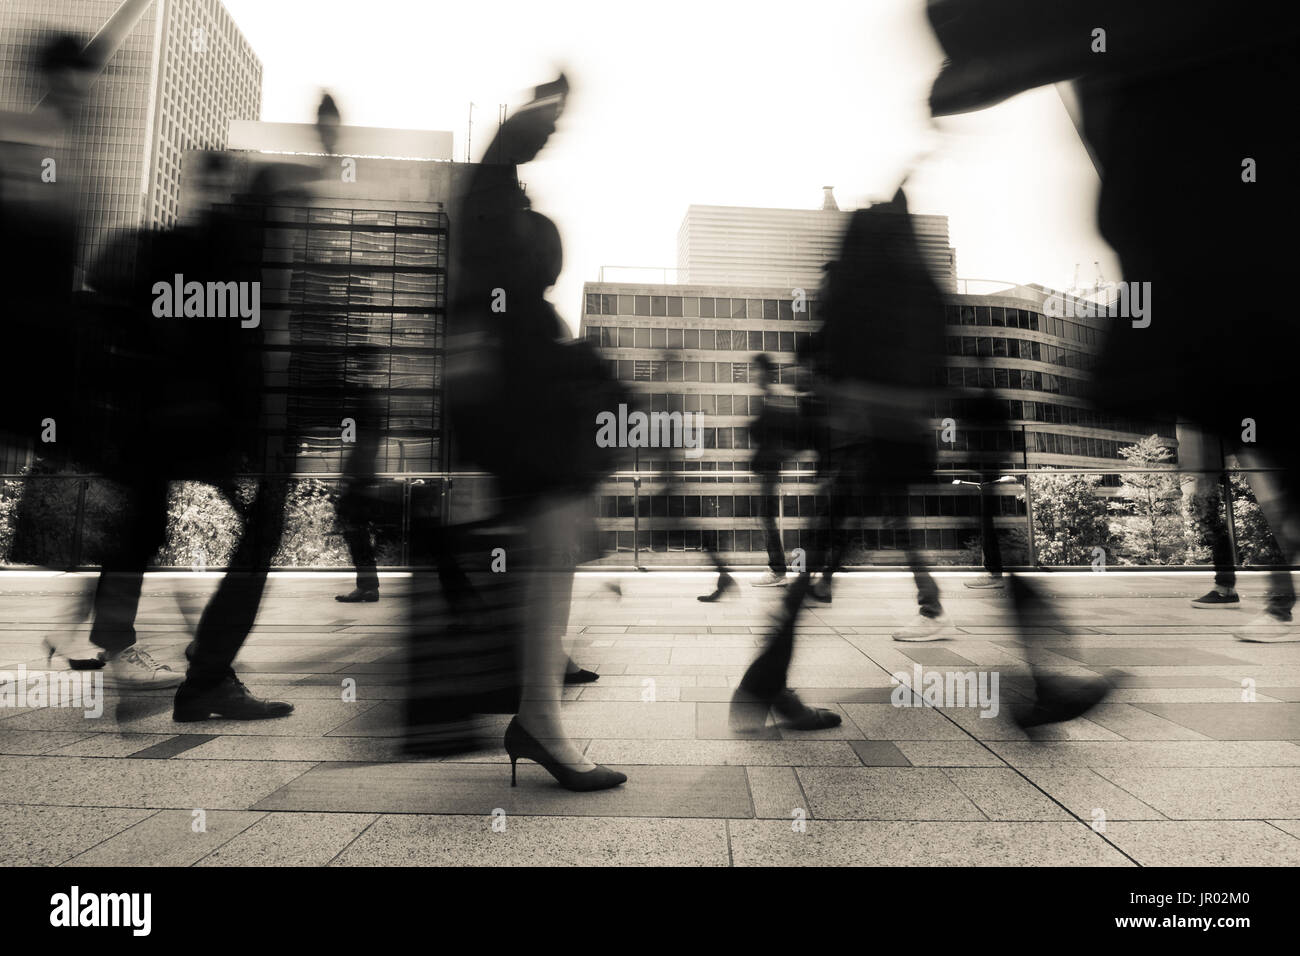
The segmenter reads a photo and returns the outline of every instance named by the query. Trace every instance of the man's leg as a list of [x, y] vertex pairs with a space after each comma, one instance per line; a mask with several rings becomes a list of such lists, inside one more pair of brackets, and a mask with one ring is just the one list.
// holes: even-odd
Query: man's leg
[[287, 703], [254, 698], [236, 678], [232, 664], [253, 625], [263, 595], [271, 561], [279, 545], [285, 521], [284, 505], [288, 489], [286, 479], [263, 479], [254, 503], [249, 507], [244, 532], [226, 575], [202, 614], [188, 656], [191, 662], [184, 683], [178, 690], [174, 708], [175, 721], [205, 720], [214, 714], [232, 719], [253, 719], [284, 716], [294, 709]]
[[1184, 494], [1190, 498], [1187, 506], [1196, 527], [1203, 529], [1208, 540], [1215, 569], [1214, 589], [1191, 602], [1193, 606], [1207, 608], [1239, 606], [1240, 600], [1235, 590], [1235, 571], [1225, 518], [1221, 513], [1222, 487], [1218, 470], [1222, 465], [1219, 439], [1191, 424], [1179, 422], [1176, 427], [1179, 463], [1188, 471], [1183, 483]]
[[114, 548], [105, 556], [94, 599], [94, 615], [89, 641], [101, 649], [106, 684], [119, 687], [162, 688], [174, 687], [181, 682], [182, 675], [154, 661], [147, 653], [136, 648], [135, 622], [145, 570], [149, 560], [166, 539], [168, 482], [152, 476], [140, 476], [127, 484], [126, 491], [130, 513]]

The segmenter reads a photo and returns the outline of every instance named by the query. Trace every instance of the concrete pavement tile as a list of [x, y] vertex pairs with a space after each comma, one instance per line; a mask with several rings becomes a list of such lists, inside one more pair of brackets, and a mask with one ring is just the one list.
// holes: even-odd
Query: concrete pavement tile
[[1102, 665], [1122, 667], [1138, 665], [1238, 665], [1246, 662], [1246, 655], [1228, 656], [1188, 647], [1165, 648], [1089, 646], [1077, 644], [1073, 646], [1053, 645], [1047, 648], [1054, 653], [1090, 665]]
[[738, 766], [856, 766], [860, 762], [848, 742], [833, 740], [700, 739], [696, 740], [598, 740], [593, 742], [587, 753], [588, 758], [598, 763], [625, 765]]
[[884, 767], [837, 768], [798, 768], [797, 773], [810, 804], [810, 816], [822, 819], [936, 820], [982, 820], [986, 817], [939, 769]]
[[712, 739], [729, 740], [780, 739], [781, 735], [774, 722], [773, 716], [760, 704], [745, 704], [745, 712], [749, 720], [756, 725], [760, 719], [764, 721], [762, 727], [749, 731], [742, 729], [732, 729], [730, 722], [730, 704], [718, 702], [699, 702], [692, 705], [696, 710], [696, 726], [694, 736], [700, 740]]
[[989, 747], [1013, 766], [1024, 767], [1237, 767], [1300, 766], [1300, 747], [1286, 741], [1133, 741], [1111, 742], [1073, 741], [1028, 742], [990, 742]]
[[1271, 703], [1258, 701], [1250, 703], [1179, 703], [1161, 704], [1149, 703], [1133, 704], [1141, 709], [1217, 740], [1288, 740], [1300, 738], [1300, 703]]
[[1107, 825], [1105, 835], [1113, 843], [1144, 866], [1178, 867], [1197, 866], [1231, 866], [1248, 867], [1271, 866], [1300, 866], [1300, 840], [1261, 821], [1151, 821], [1118, 821]]
[[757, 817], [789, 820], [806, 819], [810, 815], [806, 800], [793, 769], [789, 767], [751, 767], [746, 770]]
[[200, 818], [190, 810], [163, 810], [67, 861], [65, 865], [118, 867], [137, 866], [190, 866], [255, 823], [264, 814], [253, 812], [206, 810]]
[[1105, 702], [1094, 707], [1089, 711], [1086, 719], [1129, 740], [1205, 740], [1210, 738], [1129, 704], [1114, 702], [1114, 691]]
[[1004, 821], [1044, 821], [1073, 819], [1064, 809], [1046, 796], [1014, 770], [1007, 768], [950, 768], [943, 771], [974, 804], [990, 819]]
[[465, 816], [383, 816], [334, 861], [335, 866], [727, 866], [729, 861], [726, 822], [718, 820], [688, 819], [661, 820], [624, 818], [506, 815], [504, 831], [494, 833], [490, 815]]
[[794, 832], [787, 821], [746, 820], [728, 822], [734, 866], [1126, 866], [1133, 865], [1087, 827], [1077, 823], [925, 822], [842, 821], [808, 820], [804, 833]]
[[848, 703], [842, 708], [866, 739], [883, 740], [968, 740], [969, 735], [945, 716], [943, 711], [927, 707], [896, 707], [889, 703]]
[[77, 807], [0, 805], [0, 866], [49, 866], [56, 865], [150, 816], [154, 810], [91, 808]]
[[49, 751], [47, 755], [56, 756], [101, 757], [126, 757], [171, 739], [175, 735], [159, 734], [140, 734], [98, 733], [83, 738], [74, 743]]
[[850, 740], [849, 743], [862, 765], [867, 766], [913, 766], [897, 745], [890, 741], [864, 740]]
[[407, 759], [400, 752], [401, 741], [395, 738], [341, 737], [310, 738], [258, 736], [221, 736], [197, 746], [179, 755], [179, 759], [209, 760], [373, 762]]
[[58, 749], [93, 735], [88, 731], [31, 731], [6, 729], [0, 723], [0, 754], [23, 755], [37, 755]]
[[[971, 708], [944, 708], [942, 712], [971, 735], [983, 741], [1024, 740], [1028, 737], [1014, 721], [1009, 711], [1003, 707], [996, 716], [983, 717], [978, 710]], [[1123, 740], [1121, 736], [1083, 717], [1068, 721], [1035, 728], [1041, 739], [1060, 740]]]
[[313, 867], [326, 865], [379, 818], [375, 815], [328, 813], [268, 813], [233, 838], [196, 862], [196, 866], [286, 866]]
[[1210, 820], [1237, 819], [1300, 818], [1300, 767], [1269, 768], [1112, 768], [1096, 767], [1096, 772], [1152, 806], [1169, 818]]
[[951, 741], [899, 741], [896, 745], [901, 753], [915, 766], [946, 767], [1002, 767], [1006, 764], [979, 742], [971, 740], [955, 740]]
[[562, 789], [544, 769], [526, 760], [518, 765], [519, 787], [511, 787], [508, 766], [446, 762], [366, 765], [323, 764], [261, 801], [256, 809], [407, 813], [489, 814], [493, 808], [503, 808], [508, 814], [687, 817], [751, 817], [753, 810], [743, 767], [695, 767], [631, 766], [624, 768], [630, 780], [618, 788], [592, 793], [575, 793]]
[[681, 687], [663, 684], [652, 678], [647, 678], [635, 685], [627, 686], [610, 685], [602, 686], [595, 684], [583, 685], [579, 688], [581, 692], [576, 699], [584, 701], [602, 701], [641, 702], [646, 700], [644, 695], [649, 694], [652, 702], [675, 702], [680, 700]]
[[272, 720], [246, 721], [215, 719], [181, 726], [172, 719], [172, 702], [170, 698], [154, 698], [148, 701], [139, 698], [126, 700], [114, 714], [107, 710], [100, 720], [85, 719], [80, 711], [61, 708], [48, 708], [19, 717], [6, 725], [6, 729], [57, 730], [96, 730], [135, 733], [175, 734], [182, 726], [191, 731], [216, 734], [287, 735], [315, 737], [343, 724], [375, 705], [371, 703], [311, 700], [292, 701], [295, 709], [290, 715]]
[[1137, 820], [1166, 819], [1163, 814], [1091, 769], [1032, 768], [1020, 768], [1026, 777], [1077, 816], [1086, 821], [1097, 819], [1097, 811], [1101, 812], [1106, 820], [1133, 819]]
[[1272, 825], [1300, 839], [1300, 819], [1292, 820], [1281, 820], [1275, 819], [1267, 821]]
[[[311, 768], [313, 763], [279, 763], [236, 761], [136, 760], [59, 757], [47, 756], [35, 757], [0, 757], [0, 803], [95, 807], [245, 809]], [[40, 780], [40, 788], [32, 788], [31, 781]]]

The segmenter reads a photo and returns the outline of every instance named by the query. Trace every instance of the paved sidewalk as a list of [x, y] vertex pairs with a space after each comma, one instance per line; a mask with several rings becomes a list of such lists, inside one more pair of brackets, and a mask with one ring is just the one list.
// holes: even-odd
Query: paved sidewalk
[[[805, 698], [841, 713], [841, 728], [802, 734], [771, 725], [760, 736], [736, 740], [725, 719], [730, 692], [754, 654], [781, 590], [752, 588], [743, 574], [739, 596], [709, 606], [694, 600], [712, 586], [709, 574], [580, 574], [569, 629], [573, 656], [602, 675], [598, 683], [566, 690], [565, 720], [592, 759], [626, 771], [629, 783], [613, 791], [578, 795], [560, 789], [540, 767], [523, 761], [513, 790], [503, 749], [459, 759], [409, 761], [398, 756], [405, 576], [386, 577], [381, 604], [340, 606], [330, 596], [352, 584], [342, 575], [276, 574], [237, 669], [256, 693], [292, 699], [297, 711], [279, 721], [173, 724], [170, 692], [109, 698], [101, 719], [58, 707], [0, 708], [0, 864], [75, 865], [809, 864], [1300, 865], [1300, 646], [1238, 643], [1230, 630], [1260, 609], [1265, 578], [1243, 575], [1241, 610], [1197, 610], [1187, 602], [1210, 585], [1202, 575], [1115, 572], [1038, 577], [1058, 598], [1062, 627], [1034, 630], [1042, 657], [1065, 674], [1107, 674], [1115, 689], [1087, 718], [1057, 726], [1050, 741], [1029, 742], [1008, 719], [1007, 704], [1024, 684], [1024, 655], [1007, 624], [1004, 594], [963, 588], [960, 575], [938, 576], [955, 633], [941, 644], [896, 644], [888, 633], [915, 613], [910, 577], [890, 574], [843, 575], [832, 603], [807, 608], [790, 682]], [[94, 575], [0, 573], [0, 670], [43, 669], [42, 637], [83, 631]], [[218, 577], [209, 573], [149, 576], [140, 616], [141, 645], [179, 669], [190, 629]], [[997, 716], [981, 717], [979, 707], [895, 707], [891, 673], [924, 671], [998, 673], [1001, 705]], [[342, 699], [346, 680], [355, 680], [356, 702]]]

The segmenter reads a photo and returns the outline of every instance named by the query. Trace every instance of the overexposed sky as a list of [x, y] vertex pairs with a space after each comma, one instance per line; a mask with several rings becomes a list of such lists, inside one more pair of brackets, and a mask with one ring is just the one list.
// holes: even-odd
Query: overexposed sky
[[690, 203], [818, 209], [824, 185], [831, 185], [845, 210], [891, 194], [915, 162], [908, 190], [913, 212], [948, 215], [960, 276], [1069, 286], [1078, 262], [1081, 280], [1092, 281], [1098, 260], [1107, 279], [1120, 279], [1117, 259], [1095, 230], [1097, 178], [1054, 89], [1038, 90], [977, 114], [929, 123], [925, 99], [942, 57], [925, 20], [923, 0], [745, 0], [667, 0], [643, 5], [617, 0], [222, 0], [264, 64], [262, 120], [312, 122], [321, 87], [330, 89], [349, 125], [454, 130], [456, 160], [464, 160], [468, 103], [476, 103], [471, 155], [478, 159], [495, 129], [498, 103], [521, 104], [533, 86], [566, 70], [573, 88], [559, 131], [537, 162], [520, 169], [535, 207], [557, 221], [564, 238], [566, 265], [551, 299], [576, 330], [582, 282], [597, 279], [600, 265], [676, 266], [676, 231]]

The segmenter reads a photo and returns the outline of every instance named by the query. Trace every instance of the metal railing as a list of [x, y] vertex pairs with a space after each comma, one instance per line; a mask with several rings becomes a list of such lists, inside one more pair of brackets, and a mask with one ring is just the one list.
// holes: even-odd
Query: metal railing
[[[427, 566], [413, 548], [419, 523], [458, 524], [493, 516], [492, 475], [482, 471], [382, 472], [375, 475], [376, 496], [389, 498], [385, 521], [374, 520], [378, 535], [385, 539], [388, 570]], [[1009, 569], [1070, 569], [1089, 565], [1042, 565], [1035, 544], [1034, 477], [1068, 475], [1215, 475], [1225, 507], [1225, 532], [1234, 568], [1240, 566], [1237, 523], [1230, 475], [1274, 472], [1273, 468], [1227, 466], [1203, 469], [1116, 466], [1112, 467], [1019, 467], [995, 469], [1003, 479], [990, 481], [969, 469], [935, 469], [927, 475], [934, 482], [908, 481], [907, 494], [914, 497], [923, 489], [975, 484], [987, 486], [967, 493], [978, 495], [982, 509], [990, 497], [1013, 495], [1024, 502], [1023, 514], [994, 516], [994, 529], [1014, 528], [1023, 520], [1027, 562], [1006, 564]], [[592, 509], [599, 531], [601, 521], [631, 521], [631, 550], [614, 549], [600, 566], [643, 568], [642, 553], [653, 554], [650, 545], [650, 521], [664, 516], [646, 513], [647, 499], [670, 490], [678, 496], [702, 484], [758, 484], [761, 477], [749, 470], [636, 469], [616, 471], [602, 478], [592, 496], [631, 497], [631, 514], [611, 517]], [[59, 500], [71, 508], [65, 559], [39, 565], [7, 564], [0, 567], [57, 567], [64, 570], [88, 570], [98, 566], [85, 560], [90, 495], [97, 481], [113, 489], [111, 480], [85, 473], [0, 474], [0, 547], [7, 548], [14, 533], [18, 498], [40, 482], [76, 483], [71, 489], [65, 487]], [[788, 526], [783, 489], [796, 485], [820, 487], [818, 472], [809, 470], [784, 470], [774, 476], [777, 528], [783, 533]], [[340, 483], [350, 477], [338, 471], [240, 475], [239, 480]], [[970, 514], [910, 516], [965, 519], [961, 532], [978, 537], [981, 512]], [[727, 530], [701, 522], [728, 518], [722, 515], [671, 516], [681, 524], [707, 530]], [[335, 563], [296, 563], [278, 566], [310, 570], [343, 570], [351, 565], [341, 558]], [[1155, 564], [1125, 567], [1167, 571], [1207, 569], [1204, 564]], [[810, 531], [824, 526], [824, 519], [800, 518], [797, 528]], [[883, 516], [889, 522], [911, 530], [920, 530], [904, 516]], [[884, 570], [902, 564], [850, 564], [850, 568]], [[1119, 498], [1119, 488], [1098, 486], [1098, 497]], [[1253, 569], [1291, 566], [1251, 563]], [[690, 566], [688, 562], [668, 560], [664, 566]], [[186, 568], [185, 564], [164, 564], [157, 568]], [[323, 534], [342, 538], [338, 528]], [[959, 569], [976, 565], [939, 564]], [[626, 554], [631, 562], [618, 562], [619, 554]], [[345, 554], [339, 541], [334, 552]], [[734, 553], [757, 554], [755, 549]]]

